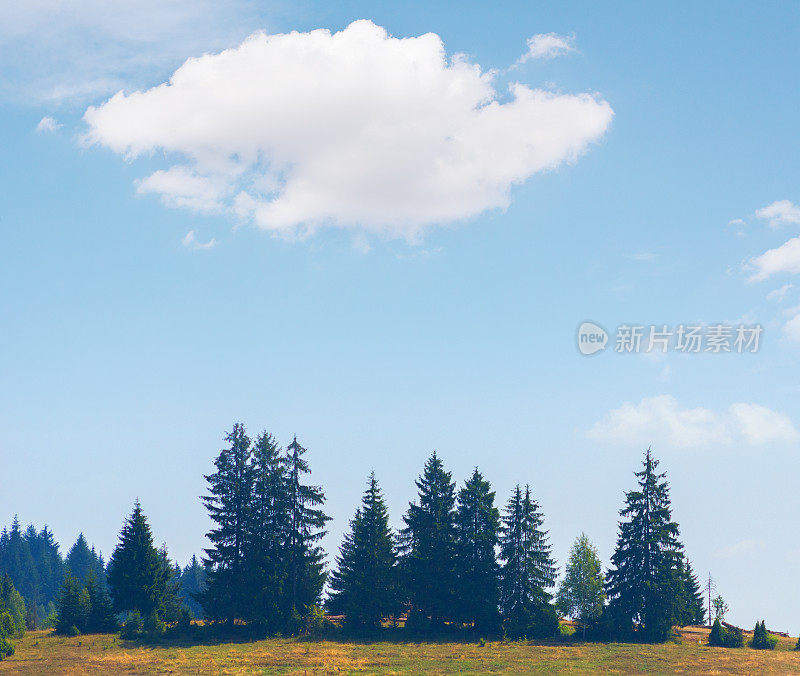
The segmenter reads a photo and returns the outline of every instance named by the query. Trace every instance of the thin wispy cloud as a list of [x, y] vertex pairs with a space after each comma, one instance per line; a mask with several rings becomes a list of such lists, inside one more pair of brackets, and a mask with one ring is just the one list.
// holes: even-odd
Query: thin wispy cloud
[[768, 221], [770, 227], [776, 228], [782, 225], [791, 224], [800, 224], [800, 207], [788, 200], [784, 199], [772, 203], [765, 207], [756, 210], [755, 215], [759, 219]]
[[41, 119], [37, 125], [36, 130], [40, 133], [54, 133], [63, 126], [52, 117], [46, 116]]
[[775, 301], [779, 303], [783, 301], [789, 291], [793, 288], [793, 284], [787, 283], [778, 288], [771, 291], [766, 295], [766, 299], [771, 301]]
[[800, 441], [800, 434], [791, 420], [785, 415], [755, 403], [733, 403], [723, 412], [701, 407], [689, 408], [681, 406], [676, 398], [669, 394], [643, 398], [639, 403], [626, 402], [611, 411], [586, 432], [589, 438], [602, 441], [638, 446], [656, 443], [683, 449], [707, 447], [737, 443], [757, 446], [769, 443], [787, 443]]
[[519, 59], [518, 63], [526, 63], [527, 61], [539, 59], [552, 59], [569, 53], [578, 51], [575, 45], [575, 35], [560, 35], [552, 32], [550, 33], [536, 34], [527, 40], [528, 51]]
[[214, 238], [206, 242], [202, 242], [197, 239], [196, 230], [190, 230], [185, 236], [182, 241], [183, 246], [190, 249], [201, 250], [208, 250], [216, 246], [217, 242]]

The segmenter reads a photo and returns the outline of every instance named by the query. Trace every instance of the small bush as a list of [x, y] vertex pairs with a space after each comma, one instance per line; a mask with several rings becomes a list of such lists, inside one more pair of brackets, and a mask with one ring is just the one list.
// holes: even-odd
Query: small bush
[[708, 645], [716, 647], [724, 647], [724, 637], [725, 632], [721, 625], [719, 619], [716, 619], [713, 624], [708, 640]]
[[742, 629], [735, 627], [727, 628], [724, 635], [723, 647], [728, 648], [741, 648], [744, 644], [744, 638]]
[[143, 624], [141, 616], [138, 611], [133, 611], [126, 620], [121, 631], [121, 637], [124, 639], [135, 639], [140, 636], [143, 628]]
[[192, 618], [191, 613], [184, 607], [181, 611], [179, 619], [176, 626], [178, 633], [182, 635], [186, 635], [191, 632], [192, 624], [191, 625]]
[[143, 625], [143, 631], [147, 640], [156, 640], [164, 636], [166, 630], [166, 626], [164, 622], [160, 620], [158, 613], [155, 611], [148, 615]]
[[753, 637], [750, 642], [750, 647], [754, 649], [762, 649], [771, 650], [775, 648], [778, 642], [776, 637], [768, 633], [766, 629], [765, 623], [762, 619], [761, 623], [757, 622], [754, 631]]
[[71, 625], [71, 626], [67, 628], [65, 633], [67, 636], [74, 637], [80, 635], [80, 631], [76, 625]]
[[800, 637], [798, 637], [798, 640], [795, 646], [794, 650], [796, 651], [800, 651]]
[[485, 647], [486, 645], [486, 641], [482, 636], [479, 640], [478, 645], [481, 647]]
[[13, 655], [15, 650], [13, 644], [5, 637], [0, 637], [0, 661], [9, 656]]

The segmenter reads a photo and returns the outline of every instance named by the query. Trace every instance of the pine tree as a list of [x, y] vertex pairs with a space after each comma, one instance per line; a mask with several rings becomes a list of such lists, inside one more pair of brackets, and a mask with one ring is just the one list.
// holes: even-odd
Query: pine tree
[[37, 569], [39, 586], [38, 591], [38, 601], [43, 607], [57, 599], [64, 576], [64, 564], [59, 551], [59, 545], [46, 525], [37, 534], [32, 527], [26, 532], [26, 538]]
[[90, 633], [112, 633], [118, 630], [118, 624], [109, 595], [105, 587], [97, 578], [94, 573], [90, 572], [85, 585], [88, 603], [88, 613], [86, 623], [86, 631]]
[[450, 472], [445, 471], [441, 460], [435, 451], [425, 464], [422, 474], [416, 482], [418, 493], [418, 503], [411, 502], [404, 518], [405, 527], [401, 530], [402, 570], [406, 595], [411, 604], [414, 617], [437, 628], [441, 627], [445, 621], [456, 617], [455, 596], [457, 584], [456, 569], [455, 486]]
[[4, 574], [0, 580], [0, 604], [11, 617], [14, 627], [14, 633], [22, 633], [25, 629], [26, 608], [24, 600], [21, 594], [16, 589], [9, 574]]
[[357, 629], [375, 629], [380, 627], [382, 619], [396, 613], [396, 561], [394, 540], [389, 523], [388, 510], [373, 471], [368, 478], [368, 484], [361, 503], [350, 523], [350, 532], [346, 534], [337, 559], [337, 568], [332, 574], [330, 580], [331, 593], [326, 605], [333, 614], [345, 614], [348, 625]]
[[271, 630], [278, 629], [285, 624], [283, 597], [285, 592], [287, 576], [284, 545], [288, 538], [288, 524], [286, 490], [286, 461], [281, 455], [277, 442], [271, 434], [263, 432], [257, 439], [253, 447], [252, 461], [253, 473], [253, 492], [247, 531], [246, 558], [248, 586], [251, 590], [248, 618], [264, 624]]
[[246, 581], [245, 553], [254, 477], [251, 462], [251, 442], [241, 423], [236, 423], [230, 433], [225, 438], [229, 445], [221, 451], [215, 461], [216, 472], [204, 477], [209, 485], [209, 495], [201, 497], [215, 526], [206, 534], [212, 546], [205, 550], [207, 573], [206, 589], [201, 600], [206, 618], [217, 620], [225, 619], [231, 626], [235, 618], [246, 616], [249, 603], [249, 597]]
[[703, 593], [698, 579], [693, 570], [689, 560], [682, 556], [680, 557], [678, 575], [681, 585], [681, 596], [677, 620], [681, 626], [704, 624], [706, 614]]
[[86, 588], [69, 572], [64, 580], [57, 606], [57, 619], [55, 628], [57, 633], [68, 635], [73, 635], [77, 633], [86, 631], [90, 608], [89, 597]]
[[302, 484], [302, 476], [311, 472], [303, 456], [308, 450], [299, 445], [296, 436], [286, 450], [286, 474], [285, 487], [287, 503], [286, 510], [288, 527], [285, 551], [285, 561], [287, 576], [284, 607], [286, 616], [304, 615], [312, 605], [317, 604], [326, 579], [323, 549], [317, 544], [326, 533], [325, 524], [331, 519], [318, 507], [324, 504], [325, 498], [322, 489], [318, 486]]
[[501, 606], [507, 632], [513, 636], [543, 637], [554, 634], [558, 627], [557, 617], [550, 603], [552, 596], [547, 590], [554, 587], [556, 572], [546, 531], [542, 529], [544, 518], [536, 501], [532, 499], [528, 485], [523, 492], [518, 484], [506, 507], [500, 538], [500, 557], [503, 562], [501, 569]]
[[193, 555], [191, 561], [183, 570], [180, 577], [180, 589], [179, 593], [185, 606], [187, 607], [194, 618], [199, 619], [203, 618], [202, 607], [197, 599], [201, 597], [205, 587], [205, 570], [195, 555]]
[[180, 569], [177, 565], [173, 565], [169, 558], [165, 544], [158, 551], [160, 578], [159, 586], [161, 593], [156, 610], [159, 618], [167, 623], [178, 623], [183, 605], [179, 594], [180, 586]]
[[498, 542], [500, 522], [499, 510], [494, 506], [495, 494], [481, 473], [475, 468], [473, 474], [458, 494], [458, 504], [455, 519], [456, 541], [456, 562], [458, 610], [462, 620], [472, 625], [475, 630], [487, 633], [496, 631], [499, 626], [499, 567], [495, 552]]
[[600, 617], [605, 597], [603, 589], [604, 582], [601, 565], [596, 549], [583, 532], [576, 540], [569, 555], [564, 578], [559, 587], [556, 600], [556, 607], [563, 615], [580, 620], [585, 638], [587, 625]]
[[67, 569], [70, 575], [78, 581], [80, 585], [85, 585], [88, 578], [91, 573], [97, 574], [97, 557], [93, 550], [89, 546], [84, 534], [81, 532], [76, 541], [70, 549], [67, 555], [65, 563]]
[[148, 615], [157, 610], [161, 603], [165, 590], [161, 563], [158, 550], [154, 547], [151, 531], [138, 499], [131, 515], [124, 523], [118, 543], [108, 565], [108, 581], [115, 610], [121, 612], [138, 610], [142, 615]]
[[680, 616], [681, 586], [679, 575], [679, 566], [682, 555], [678, 524], [672, 521], [668, 484], [663, 473], [657, 473], [658, 462], [647, 449], [643, 463], [643, 470], [635, 473], [639, 489], [626, 493], [626, 503], [620, 514], [624, 521], [620, 522], [616, 550], [612, 558], [612, 567], [607, 576], [606, 590], [610, 600], [609, 608], [616, 632], [621, 637], [637, 636], [650, 641], [662, 641], [668, 638], [672, 624]]
[[39, 584], [37, 571], [29, 545], [21, 529], [19, 519], [15, 515], [10, 532], [5, 532], [0, 540], [0, 570], [9, 576], [14, 587], [22, 596], [30, 602], [37, 600]]

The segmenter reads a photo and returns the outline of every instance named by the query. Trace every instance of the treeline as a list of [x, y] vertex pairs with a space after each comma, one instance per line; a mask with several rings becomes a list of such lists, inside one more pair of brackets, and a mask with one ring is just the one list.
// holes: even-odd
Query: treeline
[[517, 485], [501, 508], [490, 483], [477, 468], [459, 488], [435, 451], [426, 462], [416, 483], [417, 495], [403, 515], [403, 527], [394, 532], [377, 478], [372, 473], [330, 572], [320, 542], [326, 533], [325, 495], [322, 488], [310, 482], [306, 451], [295, 438], [284, 450], [267, 431], [251, 439], [241, 424], [235, 424], [213, 465], [202, 500], [213, 523], [202, 562], [195, 557], [183, 570], [170, 560], [165, 547], [157, 548], [139, 502], [123, 525], [119, 542], [106, 565], [81, 536], [64, 561], [48, 528], [21, 532], [17, 520], [2, 538], [0, 568], [40, 617], [50, 617], [57, 630], [67, 633], [122, 630], [124, 636], [162, 635], [168, 625], [187, 630], [192, 616], [229, 627], [245, 624], [262, 634], [324, 631], [334, 617], [349, 632], [373, 632], [392, 626], [419, 637], [448, 632], [533, 638], [559, 636], [559, 615], [577, 620], [586, 639], [665, 641], [673, 625], [704, 622], [705, 615], [699, 583], [684, 552], [678, 525], [672, 518], [668, 483], [648, 449], [633, 489], [625, 494], [615, 552], [605, 573], [592, 543], [582, 534], [571, 550], [560, 585], [541, 506], [528, 486]]

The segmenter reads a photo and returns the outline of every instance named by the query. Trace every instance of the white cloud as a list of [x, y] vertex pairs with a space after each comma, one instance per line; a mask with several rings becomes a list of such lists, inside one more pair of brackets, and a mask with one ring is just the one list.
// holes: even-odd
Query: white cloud
[[766, 295], [766, 300], [774, 300], [778, 302], [782, 302], [785, 299], [786, 295], [791, 288], [793, 288], [793, 284], [787, 283], [778, 288], [771, 291]]
[[749, 261], [750, 266], [757, 270], [750, 278], [751, 281], [762, 281], [775, 274], [784, 273], [796, 274], [800, 272], [800, 237], [794, 237], [779, 247], [771, 249]]
[[125, 95], [122, 91], [103, 104], [86, 110], [87, 142], [106, 147], [129, 158], [160, 151], [180, 162], [167, 171], [181, 188], [175, 192], [164, 176], [141, 183], [174, 202], [187, 199], [191, 208], [197, 193], [185, 190], [190, 176], [209, 181], [215, 186], [210, 200], [270, 231], [292, 234], [322, 226], [359, 227], [409, 239], [417, 238], [426, 226], [463, 220], [489, 209], [507, 207], [511, 187], [532, 175], [574, 161], [606, 132], [614, 114], [608, 103], [591, 94], [565, 95], [512, 83], [509, 100], [501, 102], [494, 87], [493, 74], [457, 55], [448, 59], [442, 41], [435, 33], [397, 40], [369, 21], [357, 21], [338, 34], [323, 30], [272, 35], [256, 33], [237, 48], [187, 61], [163, 85]]
[[190, 230], [185, 236], [182, 241], [182, 245], [185, 247], [194, 249], [207, 250], [212, 248], [216, 245], [217, 241], [213, 238], [207, 242], [201, 242], [197, 240], [195, 230]]
[[[787, 321], [782, 330], [784, 336], [788, 341], [800, 343], [800, 314], [797, 314]], [[800, 307], [798, 307], [797, 310], [800, 311]]]
[[527, 40], [528, 50], [519, 60], [521, 64], [532, 59], [551, 59], [572, 52], [576, 52], [575, 41], [575, 35], [564, 36], [552, 33], [534, 35]]
[[746, 223], [743, 219], [739, 218], [735, 218], [737, 219], [733, 219], [728, 222], [728, 226], [734, 227], [741, 227], [746, 225]]
[[46, 116], [41, 119], [37, 125], [36, 130], [41, 133], [54, 133], [63, 126], [52, 117]]
[[758, 540], [746, 539], [720, 549], [715, 552], [715, 556], [722, 558], [730, 558], [749, 554], [754, 552], [763, 547], [763, 542]]
[[800, 224], [800, 206], [794, 204], [788, 200], [780, 200], [772, 203], [765, 207], [756, 210], [755, 214], [757, 218], [769, 221], [769, 225], [774, 228], [784, 224]]
[[228, 193], [226, 182], [218, 176], [201, 176], [185, 166], [174, 166], [167, 170], [159, 170], [144, 179], [137, 182], [137, 192], [141, 194], [155, 193], [160, 195], [165, 205], [173, 207], [183, 207], [197, 212], [216, 213], [224, 211], [223, 200]]
[[642, 398], [639, 403], [625, 402], [620, 407], [613, 409], [587, 432], [587, 437], [598, 440], [635, 445], [657, 444], [664, 447], [691, 448], [740, 443], [759, 445], [770, 443], [798, 441], [800, 435], [789, 418], [761, 405], [750, 403], [734, 403], [724, 413], [705, 408], [682, 408], [674, 397], [669, 394]]

